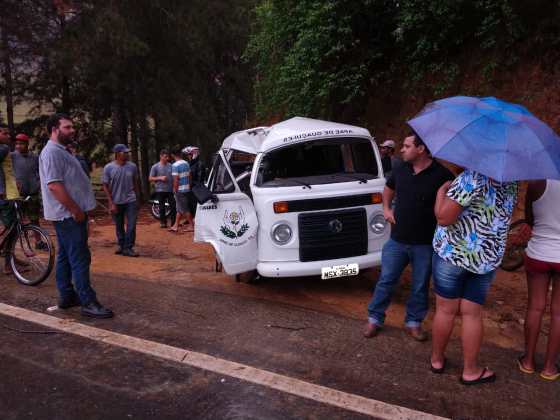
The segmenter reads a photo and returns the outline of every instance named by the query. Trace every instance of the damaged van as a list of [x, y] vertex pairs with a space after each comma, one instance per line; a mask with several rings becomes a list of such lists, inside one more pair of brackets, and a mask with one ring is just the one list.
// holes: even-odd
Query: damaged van
[[257, 273], [265, 277], [285, 277], [319, 275], [324, 279], [356, 275], [362, 270], [380, 264], [382, 246], [388, 240], [390, 230], [383, 216], [382, 193], [385, 183], [378, 149], [368, 130], [360, 127], [312, 119], [298, 117], [267, 127], [260, 127], [237, 132], [226, 138], [215, 158], [206, 186], [194, 191], [199, 202], [195, 226], [195, 241], [210, 243], [226, 273], [233, 275], [248, 272]]

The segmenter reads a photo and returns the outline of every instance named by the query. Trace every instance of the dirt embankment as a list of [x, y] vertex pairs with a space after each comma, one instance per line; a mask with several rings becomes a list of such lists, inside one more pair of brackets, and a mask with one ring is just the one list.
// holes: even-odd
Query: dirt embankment
[[387, 90], [389, 94], [383, 95], [371, 94], [367, 108], [365, 118], [366, 124], [378, 141], [389, 137], [400, 143], [409, 130], [406, 121], [411, 118], [421, 110], [424, 105], [434, 100], [450, 96], [460, 95], [477, 96], [494, 96], [501, 99], [526, 106], [531, 112], [550, 126], [556, 133], [560, 133], [560, 64], [547, 64], [531, 60], [527, 61], [522, 60], [513, 68], [504, 69], [499, 67], [493, 70], [491, 77], [485, 75], [484, 67], [480, 62], [480, 58], [474, 57], [462, 65], [464, 74], [456, 80], [452, 87], [439, 95], [434, 94], [434, 88], [426, 86], [423, 90], [413, 89], [407, 90], [399, 83]]

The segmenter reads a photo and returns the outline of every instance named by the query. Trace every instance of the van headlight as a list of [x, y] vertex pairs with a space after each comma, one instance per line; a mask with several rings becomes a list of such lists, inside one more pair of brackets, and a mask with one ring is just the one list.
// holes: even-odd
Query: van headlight
[[369, 223], [371, 231], [375, 234], [381, 234], [385, 230], [387, 223], [383, 215], [378, 213], [371, 218]]
[[272, 226], [271, 233], [271, 237], [274, 242], [279, 245], [283, 245], [287, 243], [291, 240], [292, 236], [292, 230], [290, 226], [284, 222], [280, 222]]

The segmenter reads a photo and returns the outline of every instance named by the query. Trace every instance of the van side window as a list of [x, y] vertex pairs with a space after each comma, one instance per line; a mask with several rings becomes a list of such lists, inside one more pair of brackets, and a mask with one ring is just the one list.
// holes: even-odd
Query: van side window
[[252, 196], [250, 186], [251, 173], [256, 155], [236, 150], [233, 150], [229, 158], [229, 162], [230, 168], [241, 191], [246, 194], [251, 198]]
[[220, 155], [216, 155], [214, 161], [211, 178], [208, 184], [212, 193], [216, 194], [233, 193], [235, 190], [235, 186], [233, 181], [229, 174], [225, 165]]

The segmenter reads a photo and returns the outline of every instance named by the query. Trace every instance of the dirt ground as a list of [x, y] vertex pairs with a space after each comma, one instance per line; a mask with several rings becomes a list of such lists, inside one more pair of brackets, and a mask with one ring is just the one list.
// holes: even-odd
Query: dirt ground
[[[114, 228], [109, 217], [100, 214], [94, 220], [90, 242], [94, 256], [92, 266], [93, 275], [114, 275], [140, 278], [154, 283], [190, 285], [202, 289], [278, 302], [358, 319], [366, 319], [366, 308], [371, 292], [379, 273], [379, 269], [369, 270], [353, 278], [334, 279], [323, 281], [316, 277], [306, 278], [269, 279], [257, 284], [238, 283], [229, 275], [214, 271], [214, 255], [211, 246], [204, 244], [193, 244], [192, 233], [173, 234], [164, 229], [151, 217], [147, 207], [142, 209], [137, 230], [137, 250], [142, 256], [138, 259], [122, 257], [114, 254], [116, 248]], [[512, 273], [499, 270], [487, 300], [485, 316], [485, 342], [509, 349], [522, 350], [523, 342], [523, 321], [526, 304], [525, 272], [521, 269]], [[410, 284], [410, 271], [404, 273], [401, 285], [388, 311], [386, 324], [399, 327], [403, 324], [405, 306]], [[432, 295], [430, 312], [425, 327], [430, 330], [433, 313], [434, 300]], [[548, 331], [549, 321], [547, 316], [543, 325], [543, 332]], [[544, 351], [544, 343], [540, 342], [540, 351]]]

